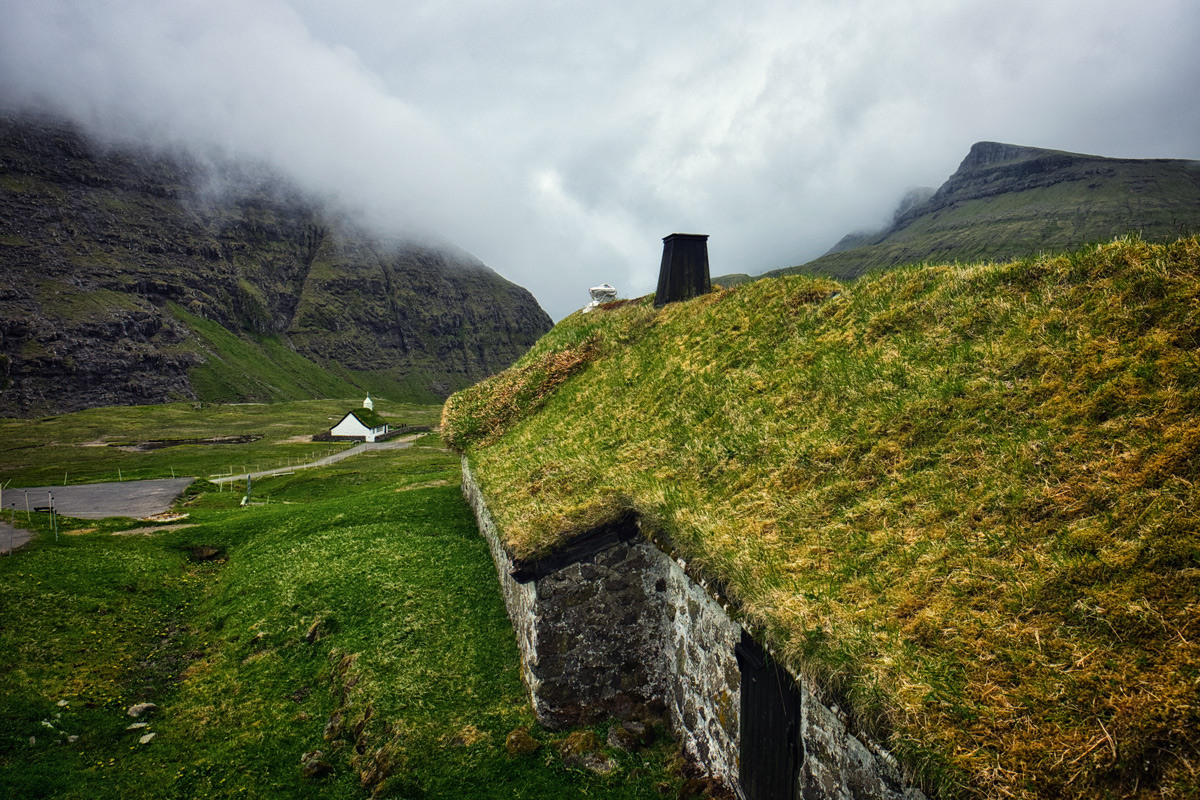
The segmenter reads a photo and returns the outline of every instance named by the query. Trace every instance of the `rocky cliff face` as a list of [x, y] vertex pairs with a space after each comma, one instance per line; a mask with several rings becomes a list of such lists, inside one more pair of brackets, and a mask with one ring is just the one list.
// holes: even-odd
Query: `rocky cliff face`
[[398, 398], [438, 398], [508, 365], [551, 327], [550, 319], [527, 291], [506, 281], [473, 257], [447, 248], [381, 239], [330, 213], [263, 170], [240, 166], [203, 164], [191, 158], [106, 149], [53, 122], [1, 118], [0, 123], [0, 414], [27, 414], [113, 404], [152, 403], [205, 396], [208, 384], [195, 380], [198, 371], [213, 370], [243, 347], [277, 355], [275, 366], [295, 380], [224, 382], [225, 399], [259, 399], [355, 392], [362, 387]]
[[1095, 190], [1111, 180], [1131, 179], [1130, 191], [1137, 193], [1150, 189], [1164, 166], [1169, 168], [1189, 163], [1162, 159], [1113, 159], [1038, 148], [991, 142], [979, 142], [973, 145], [955, 173], [924, 202], [912, 204], [898, 212], [892, 230], [902, 228], [917, 218], [958, 204], [1039, 189], [1046, 189], [1062, 183], [1077, 184], [1077, 188]]
[[1200, 162], [1171, 159], [1117, 159], [992, 142], [979, 142], [972, 146], [956, 171], [936, 191], [918, 190], [905, 197], [886, 230], [847, 235], [825, 255], [802, 266], [766, 273], [771, 276], [800, 270], [850, 279], [868, 270], [921, 261], [1006, 259], [1069, 249], [1131, 233], [1150, 241], [1168, 241], [1200, 231]]

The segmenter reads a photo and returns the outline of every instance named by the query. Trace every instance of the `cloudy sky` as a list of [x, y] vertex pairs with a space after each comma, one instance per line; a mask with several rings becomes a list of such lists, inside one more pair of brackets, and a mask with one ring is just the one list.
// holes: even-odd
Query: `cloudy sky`
[[755, 272], [805, 261], [824, 252], [848, 231], [881, 226], [907, 188], [940, 185], [976, 141], [986, 139], [1111, 156], [1200, 158], [1200, 4], [1193, 0], [799, 0], [788, 2], [486, 0], [0, 0], [0, 102], [60, 111], [109, 138], [200, 148], [268, 160], [306, 186], [336, 198], [381, 227], [438, 235], [470, 251], [506, 277], [530, 289], [556, 320], [587, 302], [587, 287], [608, 281], [628, 297], [654, 290], [663, 236], [673, 232], [708, 233], [712, 273]]

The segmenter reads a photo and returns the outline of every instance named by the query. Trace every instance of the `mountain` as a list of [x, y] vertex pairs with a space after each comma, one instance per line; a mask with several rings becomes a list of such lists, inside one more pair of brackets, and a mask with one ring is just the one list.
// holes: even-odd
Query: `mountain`
[[[822, 257], [802, 265], [768, 272], [766, 276], [801, 272], [851, 278], [873, 269], [926, 261], [1004, 260], [1047, 252], [1063, 251], [1133, 233], [1150, 242], [1166, 242], [1200, 230], [1200, 162], [1174, 159], [1118, 159], [992, 142], [975, 143], [954, 174], [937, 191], [914, 190], [902, 202], [888, 228], [874, 233], [848, 235]], [[716, 282], [732, 285], [738, 281], [715, 278]]]
[[186, 399], [220, 401], [275, 400], [371, 393], [399, 400], [435, 400], [507, 366], [552, 326], [550, 319], [528, 291], [507, 281], [470, 255], [449, 247], [380, 238], [304, 194], [265, 168], [97, 144], [61, 122], [0, 116], [0, 414], [25, 415], [106, 405], [147, 404]]

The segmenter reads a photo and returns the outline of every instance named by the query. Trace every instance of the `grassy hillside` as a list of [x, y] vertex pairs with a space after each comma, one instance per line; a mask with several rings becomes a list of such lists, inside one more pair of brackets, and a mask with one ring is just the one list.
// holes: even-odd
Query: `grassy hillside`
[[[884, 231], [854, 237], [853, 248], [829, 253], [801, 266], [768, 272], [768, 276], [803, 273], [846, 279], [874, 270], [923, 261], [953, 261], [1002, 260], [1068, 250], [1130, 234], [1151, 242], [1166, 242], [1200, 232], [1200, 161], [1108, 158], [981, 141], [974, 146], [959, 168], [931, 197], [898, 213], [894, 224]], [[717, 279], [729, 286], [741, 280], [741, 276], [729, 276]]]
[[724, 584], [745, 619], [788, 663], [854, 715], [855, 724], [890, 748], [942, 797], [1194, 797], [1200, 790], [1200, 496], [1200, 238], [1159, 245], [1124, 239], [1067, 255], [997, 263], [909, 266], [844, 285], [804, 276], [765, 280], [656, 310], [644, 299], [565, 319], [513, 368], [449, 399], [444, 416], [444, 438], [468, 453], [508, 544], [519, 557], [549, 551], [566, 536], [632, 509], [688, 561]]
[[190, 348], [202, 361], [189, 370], [189, 380], [198, 400], [205, 402], [279, 402], [324, 397], [350, 398], [365, 392], [362, 388], [295, 352], [281, 336], [273, 335], [237, 336], [215, 322], [190, 314], [176, 304], [171, 304], [171, 314], [191, 330]]
[[[256, 496], [271, 502], [241, 509], [238, 495], [201, 483], [179, 509], [189, 515], [181, 529], [125, 519], [65, 521], [57, 542], [38, 513], [30, 523], [41, 535], [0, 565], [0, 795], [6, 799], [63, 798], [523, 798], [593, 797], [629, 800], [674, 794], [681, 782], [668, 738], [635, 755], [606, 749], [616, 768], [606, 776], [568, 766], [558, 752], [567, 735], [537, 727], [520, 680], [518, 654], [487, 548], [460, 493], [458, 460], [429, 435], [410, 449], [355, 457], [331, 467], [255, 482]], [[213, 436], [278, 424], [272, 432], [295, 432], [305, 414], [325, 410], [320, 402], [279, 406], [226, 407], [207, 417], [186, 406], [92, 410], [38, 423], [43, 439], [82, 428], [96, 439], [118, 428], [135, 437]], [[252, 460], [255, 444], [172, 447], [181, 471], [205, 472], [212, 456]], [[528, 726], [537, 752], [510, 756], [505, 749], [509, 732]], [[143, 700], [158, 704], [142, 729], [131, 730], [126, 708]], [[301, 756], [319, 750], [328, 772], [306, 778]], [[427, 421], [437, 408], [411, 408], [405, 413]], [[110, 448], [89, 448], [114, 457], [133, 455]], [[116, 461], [96, 468], [115, 472]]]
[[416, 402], [438, 402], [450, 393], [513, 363], [552, 323], [531, 295], [462, 250], [383, 236], [364, 229], [320, 199], [307, 196], [261, 166], [197, 161], [187, 156], [97, 144], [63, 122], [0, 115], [0, 414], [25, 416], [114, 405], [143, 405], [187, 399], [261, 401], [360, 396], [366, 391]]

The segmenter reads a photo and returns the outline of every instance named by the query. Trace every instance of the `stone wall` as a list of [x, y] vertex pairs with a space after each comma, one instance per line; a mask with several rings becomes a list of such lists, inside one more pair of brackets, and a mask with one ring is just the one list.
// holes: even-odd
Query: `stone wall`
[[516, 637], [521, 656], [522, 677], [530, 694], [535, 715], [541, 720], [545, 718], [547, 713], [541, 698], [542, 690], [536, 671], [538, 656], [536, 637], [536, 587], [531, 583], [519, 583], [512, 576], [515, 565], [501, 541], [496, 527], [465, 457], [462, 461], [463, 478], [462, 483], [464, 495], [474, 511], [478, 526], [488, 545], [497, 569], [502, 594]]
[[535, 667], [545, 709], [543, 724], [555, 727], [583, 724], [609, 717], [626, 718], [634, 716], [661, 715], [665, 676], [661, 659], [663, 590], [658, 583], [657, 551], [645, 542], [611, 546], [531, 582], [536, 588], [537, 630], [537, 662]]
[[709, 770], [711, 774], [731, 783], [737, 778], [739, 765], [740, 695], [741, 676], [734, 649], [742, 635], [742, 629], [707, 591], [688, 576], [680, 564], [655, 547], [665, 573], [666, 625], [667, 638], [663, 641], [664, 669], [667, 675], [667, 705], [672, 726], [686, 753]]
[[857, 800], [861, 798], [888, 800], [926, 800], [925, 794], [918, 789], [907, 787], [905, 777], [896, 761], [885, 751], [869, 742], [865, 743], [849, 731], [838, 709], [826, 707], [803, 684], [801, 688], [802, 708], [801, 731], [802, 761], [799, 777], [799, 796], [805, 800]]
[[[742, 674], [735, 651], [745, 632], [712, 593], [688, 574], [687, 568], [640, 534], [635, 520], [573, 540], [560, 554], [535, 563], [516, 563], [505, 547], [469, 466], [463, 458], [463, 489], [497, 565], [501, 588], [522, 656], [522, 671], [538, 720], [550, 729], [602, 720], [658, 714], [666, 718], [686, 754], [739, 793], [743, 725], [757, 722], [743, 719]], [[885, 751], [859, 739], [848, 729], [838, 709], [824, 706], [802, 681], [793, 676], [800, 695], [794, 796], [810, 800], [919, 800], [924, 794], [906, 786], [901, 769]]]

